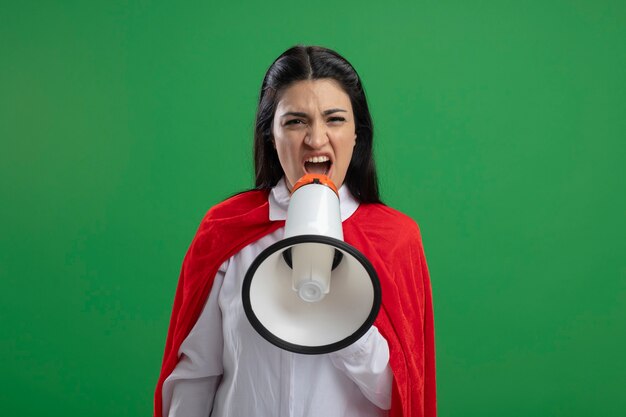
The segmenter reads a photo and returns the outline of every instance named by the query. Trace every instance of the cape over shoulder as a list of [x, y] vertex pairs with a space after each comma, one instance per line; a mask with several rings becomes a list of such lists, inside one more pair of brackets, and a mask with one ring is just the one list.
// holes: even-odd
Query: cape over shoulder
[[221, 202], [209, 209], [201, 222], [187, 254], [195, 262], [209, 255], [212, 259], [218, 256], [227, 256], [222, 262], [247, 245], [281, 226], [285, 222], [270, 222], [269, 217], [269, 205], [268, 198], [269, 190], [252, 190], [237, 194]]
[[217, 220], [224, 219], [245, 214], [258, 208], [268, 203], [268, 190], [248, 190], [232, 196], [210, 208], [205, 216], [205, 220]]
[[344, 227], [350, 227], [352, 222], [358, 222], [358, 226], [364, 234], [383, 236], [395, 236], [399, 244], [405, 244], [412, 239], [421, 242], [421, 237], [419, 225], [409, 216], [395, 209], [380, 203], [368, 203], [366, 204], [361, 204], [357, 210], [358, 215], [350, 218], [344, 223]]

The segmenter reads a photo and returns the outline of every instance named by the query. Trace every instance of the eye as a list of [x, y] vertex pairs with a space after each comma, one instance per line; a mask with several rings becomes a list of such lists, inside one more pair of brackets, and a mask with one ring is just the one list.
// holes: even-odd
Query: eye
[[304, 124], [304, 121], [300, 119], [292, 119], [285, 122], [285, 125], [291, 125]]
[[338, 116], [334, 116], [336, 117], [331, 117], [327, 120], [330, 122], [341, 122], [345, 121], [345, 118]]

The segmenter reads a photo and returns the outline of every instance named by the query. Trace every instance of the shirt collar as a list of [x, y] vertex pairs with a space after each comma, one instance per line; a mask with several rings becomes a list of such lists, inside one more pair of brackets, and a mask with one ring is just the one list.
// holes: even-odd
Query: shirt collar
[[[269, 217], [270, 221], [286, 220], [287, 216], [287, 211], [291, 195], [287, 187], [284, 176], [272, 189], [269, 195]], [[342, 223], [354, 213], [360, 204], [353, 196], [345, 185], [342, 185], [339, 189], [340, 210]]]

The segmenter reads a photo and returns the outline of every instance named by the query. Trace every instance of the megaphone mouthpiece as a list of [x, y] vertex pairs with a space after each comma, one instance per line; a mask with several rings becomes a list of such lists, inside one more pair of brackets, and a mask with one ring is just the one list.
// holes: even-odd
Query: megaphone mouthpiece
[[310, 184], [320, 184], [324, 185], [328, 187], [338, 196], [338, 190], [336, 186], [329, 177], [323, 174], [306, 174], [297, 181], [293, 187], [292, 194], [301, 187]]

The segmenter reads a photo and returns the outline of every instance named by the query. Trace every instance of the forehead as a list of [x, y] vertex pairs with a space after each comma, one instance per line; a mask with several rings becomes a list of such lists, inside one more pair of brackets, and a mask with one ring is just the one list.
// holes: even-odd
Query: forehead
[[339, 107], [348, 111], [352, 110], [349, 96], [341, 87], [338, 82], [332, 79], [318, 79], [316, 80], [308, 80], [298, 81], [287, 87], [281, 95], [277, 107], [277, 113], [281, 111], [311, 111], [318, 110], [322, 111], [329, 108]]

